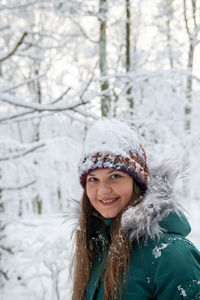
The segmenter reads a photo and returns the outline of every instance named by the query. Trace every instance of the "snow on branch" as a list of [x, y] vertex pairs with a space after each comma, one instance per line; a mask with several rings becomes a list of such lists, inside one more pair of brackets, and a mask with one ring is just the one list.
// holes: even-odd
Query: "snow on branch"
[[[26, 115], [35, 113], [35, 110], [32, 110], [28, 111], [21, 111], [21, 112], [17, 114], [13, 114], [2, 118], [0, 118], [0, 122], [4, 122], [9, 120], [18, 119], [20, 117], [22, 117]], [[59, 97], [51, 102], [51, 105], [56, 103], [63, 99], [64, 96], [67, 95], [67, 94], [70, 90], [70, 88], [67, 88]], [[34, 79], [27, 81], [20, 84], [18, 86], [14, 86], [10, 88], [9, 87], [6, 91], [11, 89], [11, 90], [16, 88], [28, 82], [30, 82], [34, 80]], [[35, 79], [38, 79], [42, 76], [37, 76], [39, 77]], [[38, 116], [36, 117], [40, 117], [42, 116]]]
[[[74, 112], [76, 112], [82, 115], [87, 118], [91, 118], [95, 120], [99, 119], [98, 118], [98, 116], [90, 112], [88, 112], [80, 108], [76, 108], [75, 107]], [[69, 115], [68, 115], [69, 117], [71, 116]], [[80, 121], [79, 118], [78, 120]]]
[[92, 39], [85, 31], [83, 27], [81, 26], [80, 22], [77, 22], [73, 17], [69, 16], [70, 20], [78, 27], [80, 31], [86, 39], [87, 39], [91, 42], [96, 44], [100, 41]]
[[[0, 122], [4, 123], [3, 122], [11, 120], [23, 121], [25, 119], [20, 119], [20, 117], [33, 114], [36, 112], [40, 113], [32, 118], [40, 118], [44, 116], [44, 114], [40, 115], [41, 113], [48, 112], [53, 112], [76, 111], [77, 113], [85, 115], [83, 110], [78, 110], [78, 108], [91, 102], [92, 97], [86, 101], [84, 100], [84, 96], [88, 89], [93, 79], [94, 75], [94, 71], [97, 63], [96, 63], [93, 71], [89, 79], [79, 90], [75, 96], [71, 96], [70, 99], [75, 99], [75, 97], [80, 99], [71, 104], [65, 104], [57, 103], [61, 100], [67, 95], [71, 88], [67, 88], [60, 96], [46, 105], [38, 103], [30, 103], [22, 101], [17, 99], [13, 100], [13, 96], [3, 93], [15, 89], [26, 83], [25, 81], [15, 86], [9, 87], [3, 90], [0, 94], [0, 100], [10, 104], [17, 107], [22, 107], [30, 111], [24, 110], [18, 113], [15, 113], [11, 115], [7, 115], [1, 118], [0, 117]], [[36, 80], [40, 79], [37, 76]]]
[[57, 99], [50, 103], [53, 104], [54, 104], [58, 102], [63, 99], [64, 96], [68, 94], [67, 93], [71, 90], [71, 88], [67, 88]]
[[9, 155], [4, 157], [0, 157], [0, 161], [4, 161], [12, 159], [16, 159], [26, 155], [32, 152], [33, 152], [38, 149], [45, 146], [45, 143], [41, 143], [41, 144], [35, 146], [25, 150], [26, 151], [22, 151], [19, 153], [9, 154]]
[[16, 119], [20, 117], [22, 117], [26, 115], [31, 114], [35, 112], [36, 111], [32, 110], [30, 111], [24, 111], [18, 114], [15, 114], [11, 115], [1, 118], [0, 117], [0, 122], [4, 122], [10, 120]]
[[46, 0], [33, 0], [35, 1], [31, 1], [27, 3], [26, 3], [19, 5], [21, 4], [14, 5], [10, 4], [12, 5], [0, 5], [0, 11], [3, 10], [21, 9], [24, 8], [37, 4], [42, 3], [47, 3], [50, 1]]
[[37, 103], [26, 103], [22, 101], [18, 100], [14, 100], [8, 95], [1, 94], [0, 97], [1, 100], [15, 106], [34, 110], [35, 111], [41, 112], [44, 111], [55, 111], [55, 112], [59, 111], [72, 110], [77, 107], [89, 103], [89, 101], [77, 101], [73, 104], [61, 104], [53, 105], [55, 104], [45, 105]]
[[25, 80], [15, 85], [7, 87], [4, 89], [0, 91], [3, 93], [5, 93], [16, 89], [24, 85], [28, 84], [32, 82], [34, 82], [34, 83], [38, 81], [45, 76], [45, 74], [41, 74]]
[[0, 186], [0, 190], [4, 190], [11, 191], [24, 189], [36, 183], [37, 181], [35, 180], [33, 181], [20, 186], [6, 186], [8, 187], [4, 186]]
[[[19, 99], [13, 100], [14, 99], [10, 95], [2, 93], [0, 95], [0, 100], [3, 100], [2, 101], [10, 104], [17, 107], [21, 107], [35, 111], [40, 112], [49, 111], [53, 112], [57, 112], [69, 110], [73, 110], [78, 107], [86, 104], [90, 103], [91, 100], [86, 100], [88, 101], [83, 100], [83, 98], [89, 86], [92, 81], [94, 74], [93, 72], [90, 78], [86, 84], [82, 87], [78, 93], [77, 98], [78, 96], [79, 100], [72, 104], [64, 104], [56, 103], [59, 101], [69, 92], [70, 88], [68, 88], [55, 100], [49, 104], [46, 105], [38, 103], [32, 103], [34, 102], [28, 103], [23, 101], [17, 100]], [[0, 121], [4, 121], [5, 119], [4, 117], [3, 120], [1, 118]], [[71, 98], [72, 99], [75, 97]]]
[[19, 40], [16, 44], [14, 48], [6, 55], [0, 58], [0, 63], [6, 60], [16, 52], [19, 47], [23, 42], [25, 37], [27, 36], [27, 32], [24, 32], [20, 39]]

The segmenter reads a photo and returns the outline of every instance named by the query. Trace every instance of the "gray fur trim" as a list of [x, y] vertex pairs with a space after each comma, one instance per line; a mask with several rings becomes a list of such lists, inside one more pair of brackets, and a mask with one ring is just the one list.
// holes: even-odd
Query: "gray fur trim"
[[138, 240], [141, 238], [145, 241], [151, 239], [160, 238], [164, 230], [159, 226], [159, 222], [165, 218], [170, 212], [175, 212], [179, 215], [180, 207], [176, 200], [174, 193], [174, 183], [177, 176], [173, 168], [165, 163], [164, 163], [155, 168], [150, 169], [150, 174], [149, 178], [147, 191], [144, 197], [143, 201], [134, 207], [129, 207], [122, 215], [122, 226], [125, 232], [129, 234], [130, 244], [134, 240], [140, 241]]

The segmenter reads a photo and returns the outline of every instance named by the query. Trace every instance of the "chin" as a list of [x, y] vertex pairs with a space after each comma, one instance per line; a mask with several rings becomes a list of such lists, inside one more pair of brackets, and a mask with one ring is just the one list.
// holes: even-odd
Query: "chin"
[[119, 214], [115, 213], [102, 213], [104, 214], [100, 214], [105, 218], [109, 218], [107, 219], [111, 218], [114, 218]]

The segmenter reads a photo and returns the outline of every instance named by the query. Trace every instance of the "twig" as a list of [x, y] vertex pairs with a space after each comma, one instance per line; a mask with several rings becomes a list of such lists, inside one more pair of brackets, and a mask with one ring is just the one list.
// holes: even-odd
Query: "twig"
[[62, 99], [66, 94], [67, 96], [67, 94], [71, 89], [72, 88], [67, 88], [58, 98], [50, 103], [50, 104], [54, 104], [60, 101], [61, 99], [62, 101]]
[[30, 111], [22, 112], [18, 114], [14, 114], [10, 116], [5, 117], [0, 119], [0, 122], [2, 122], [10, 120], [15, 119], [22, 116], [34, 113], [36, 111], [32, 110]]
[[0, 190], [8, 190], [6, 191], [10, 190], [9, 191], [15, 190], [19, 190], [29, 187], [29, 186], [34, 184], [38, 181], [35, 180], [31, 182], [21, 186], [11, 187], [0, 187]]
[[[18, 114], [13, 114], [13, 115], [2, 118], [0, 118], [0, 122], [2, 122], [18, 118], [22, 116], [29, 115], [27, 114], [32, 114], [36, 111], [35, 110], [31, 110], [29, 111], [25, 111]], [[61, 100], [69, 91], [71, 89], [69, 88], [61, 94], [58, 98], [51, 102], [51, 104], [54, 104]], [[12, 89], [16, 88], [21, 85], [23, 84], [23, 83], [16, 86], [12, 87]], [[33, 81], [32, 80], [30, 81], [26, 81], [26, 83], [29, 82]]]
[[62, 105], [54, 107], [54, 105], [42, 105], [38, 103], [30, 103], [30, 104], [23, 102], [14, 101], [8, 98], [10, 97], [1, 93], [0, 98], [1, 100], [15, 106], [29, 109], [40, 112], [47, 111], [52, 111], [56, 112], [68, 110], [72, 110], [75, 108], [86, 104], [90, 102], [88, 101], [81, 101], [83, 102], [78, 101], [77, 103], [69, 105]]
[[89, 35], [88, 35], [78, 21], [77, 23], [74, 18], [70, 17], [71, 21], [79, 28], [84, 37], [90, 41], [91, 42], [96, 44], [100, 41], [96, 40], [91, 39]]
[[5, 56], [1, 58], [0, 59], [0, 63], [4, 61], [14, 54], [22, 43], [23, 43], [24, 38], [27, 36], [27, 32], [24, 32], [20, 39], [17, 43], [13, 49], [14, 50], [12, 50]]
[[43, 75], [34, 76], [36, 77], [27, 79], [22, 82], [20, 82], [20, 83], [5, 89], [0, 92], [5, 93], [7, 92], [18, 88], [26, 84], [31, 83], [31, 82], [40, 80], [41, 78], [45, 76], [45, 74], [41, 74]]
[[34, 0], [36, 1], [31, 1], [28, 3], [20, 5], [21, 4], [17, 5], [2, 5], [0, 6], [0, 10], [6, 10], [19, 9], [26, 8], [26, 7], [40, 3], [48, 3], [48, 0], [44, 1], [45, 0]]
[[4, 161], [12, 159], [16, 159], [26, 155], [38, 149], [39, 148], [40, 148], [44, 146], [45, 146], [44, 142], [43, 144], [41, 144], [30, 149], [19, 154], [11, 156], [3, 157], [5, 158], [0, 158], [0, 161]]
[[194, 27], [196, 28], [197, 27], [196, 16], [196, 0], [192, 0], [192, 7], [193, 15]]
[[87, 83], [80, 96], [80, 100], [82, 101], [83, 97], [89, 86], [92, 81], [92, 78], [93, 80], [95, 70], [98, 63], [98, 61], [97, 61], [94, 66], [93, 70], [89, 79]]

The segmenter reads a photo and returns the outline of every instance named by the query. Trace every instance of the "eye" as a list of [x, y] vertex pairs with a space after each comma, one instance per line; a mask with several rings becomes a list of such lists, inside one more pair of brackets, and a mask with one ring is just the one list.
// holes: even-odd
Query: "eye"
[[115, 173], [111, 175], [111, 179], [116, 179], [122, 177], [120, 174], [116, 173]]
[[97, 178], [95, 177], [89, 177], [87, 180], [87, 182], [96, 182], [97, 180]]

